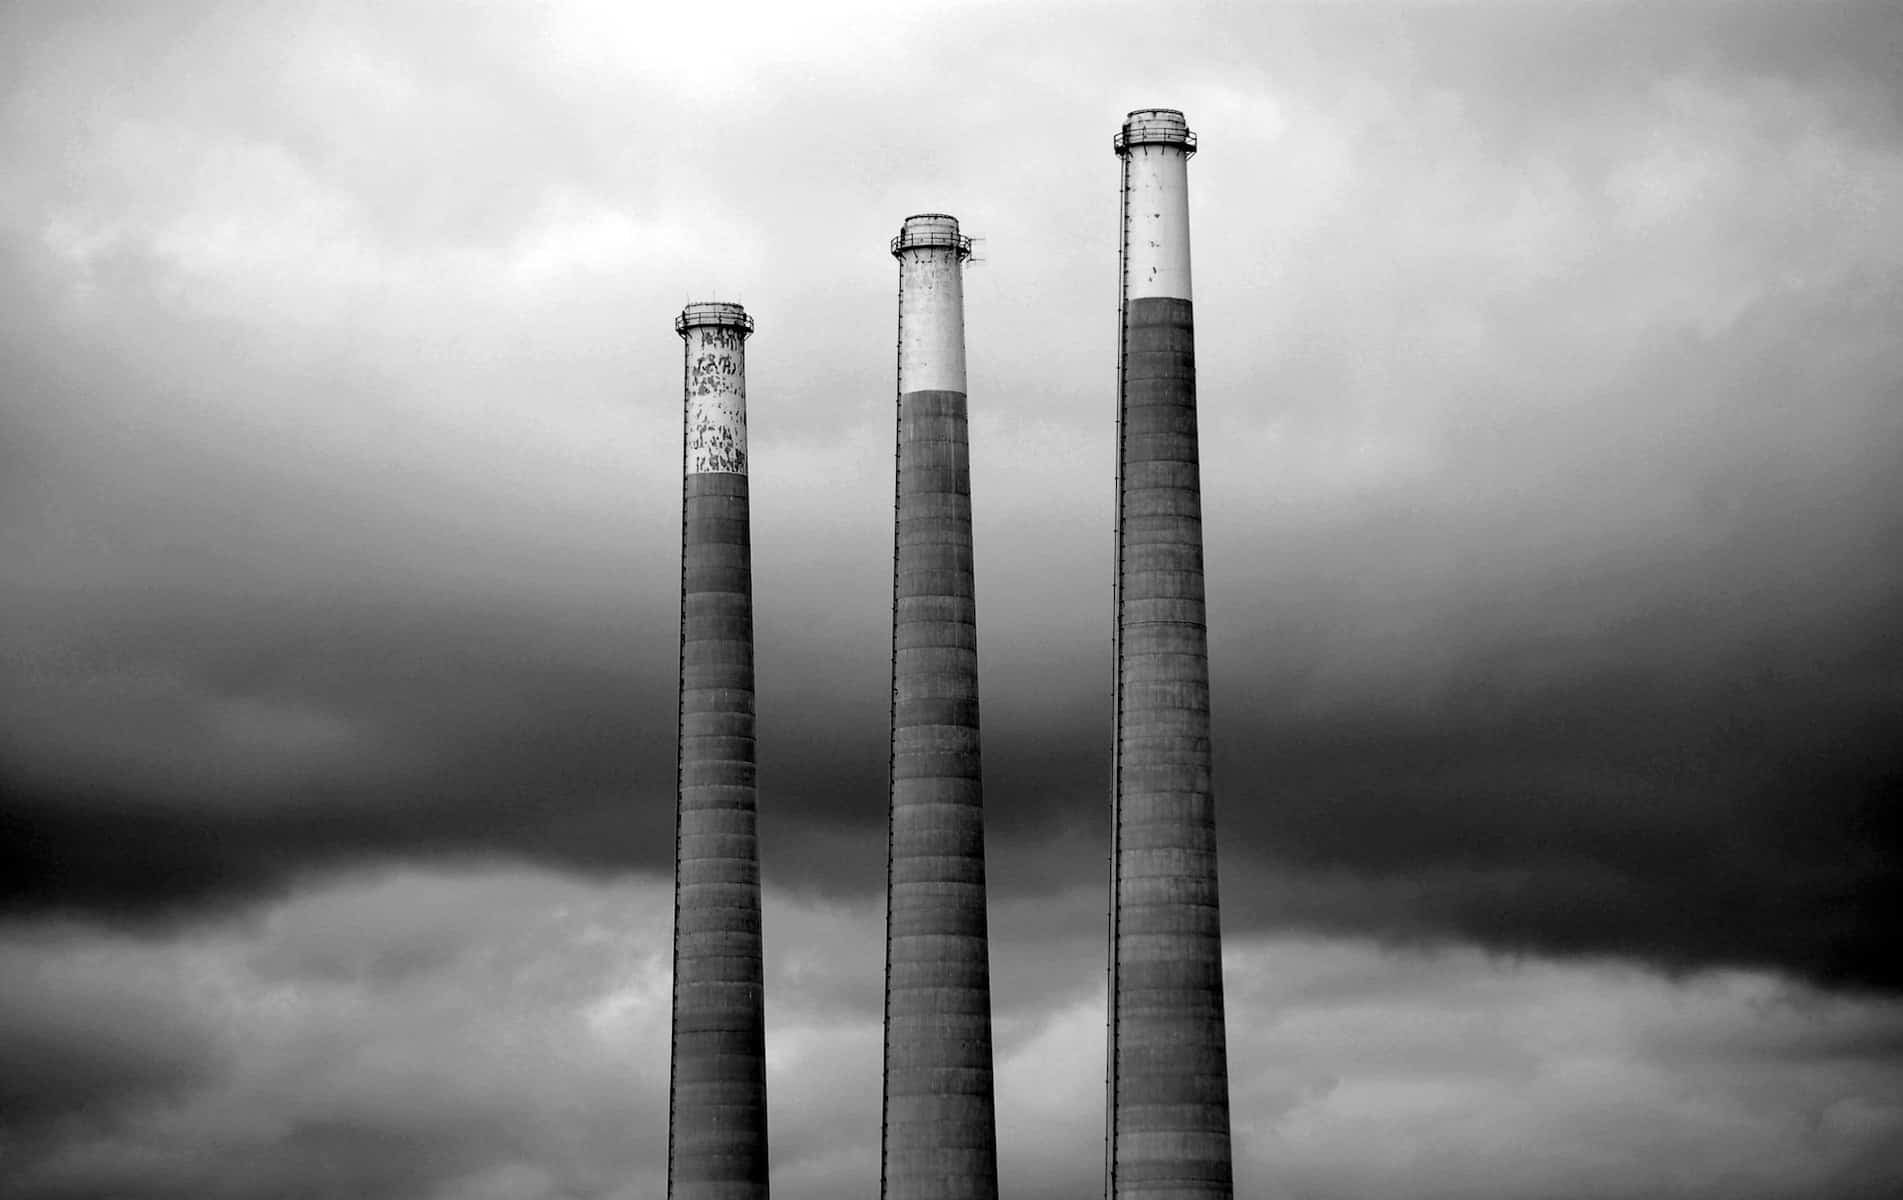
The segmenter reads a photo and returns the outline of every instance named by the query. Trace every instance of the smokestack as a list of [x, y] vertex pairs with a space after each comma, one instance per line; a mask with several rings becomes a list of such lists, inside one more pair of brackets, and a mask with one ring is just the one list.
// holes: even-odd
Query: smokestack
[[1233, 1192], [1213, 797], [1186, 167], [1197, 142], [1176, 109], [1134, 110], [1112, 144], [1122, 161], [1121, 309], [1117, 539], [1115, 734], [1110, 941], [1106, 1194], [1109, 1200], [1127, 1197], [1228, 1199]]
[[766, 1200], [768, 1192], [761, 904], [756, 831], [755, 712], [744, 345], [754, 323], [737, 303], [688, 304], [674, 325], [685, 343], [682, 588], [668, 1195], [673, 1200]]
[[953, 216], [925, 213], [907, 218], [890, 248], [900, 264], [892, 699], [881, 1193], [885, 1200], [996, 1200], [997, 1186], [962, 286], [962, 265], [971, 248]]

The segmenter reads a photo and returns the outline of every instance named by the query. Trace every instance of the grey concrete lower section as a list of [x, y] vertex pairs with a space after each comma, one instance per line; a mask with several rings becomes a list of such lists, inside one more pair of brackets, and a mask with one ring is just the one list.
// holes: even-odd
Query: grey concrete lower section
[[687, 475], [685, 491], [670, 1128], [669, 1195], [677, 1200], [766, 1200], [768, 1169], [760, 883], [756, 834], [755, 721], [748, 478], [737, 473]]
[[952, 391], [916, 391], [899, 398], [883, 1122], [882, 1195], [889, 1200], [995, 1200], [997, 1184], [966, 396]]
[[1192, 310], [1185, 299], [1138, 299], [1127, 304], [1121, 425], [1118, 566], [1113, 966], [1109, 1100], [1111, 1108], [1110, 1191], [1117, 1197], [1213, 1200], [1232, 1196], [1232, 1178], [1213, 793]]

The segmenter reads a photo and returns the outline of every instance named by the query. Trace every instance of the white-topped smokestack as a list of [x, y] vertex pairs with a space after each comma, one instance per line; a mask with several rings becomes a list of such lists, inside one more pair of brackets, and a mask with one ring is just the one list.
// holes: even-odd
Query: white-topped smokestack
[[1168, 108], [1134, 110], [1113, 143], [1122, 165], [1122, 281], [1118, 425], [1115, 731], [1109, 974], [1106, 1200], [1229, 1200], [1233, 1194], [1215, 830], [1186, 164], [1196, 144], [1182, 113]]
[[962, 283], [970, 242], [950, 215], [924, 214], [908, 218], [890, 246], [900, 265], [889, 836], [881, 1187], [883, 1200], [996, 1200], [997, 1182]]
[[746, 342], [754, 323], [737, 303], [690, 303], [675, 324], [684, 344], [684, 456], [676, 852], [668, 1184], [670, 1200], [765, 1200], [769, 1195], [760, 882], [756, 826], [755, 706], [746, 403]]

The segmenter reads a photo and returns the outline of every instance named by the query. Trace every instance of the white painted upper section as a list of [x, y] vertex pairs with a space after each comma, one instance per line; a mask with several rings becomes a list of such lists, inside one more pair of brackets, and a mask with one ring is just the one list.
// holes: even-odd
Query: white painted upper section
[[966, 252], [959, 247], [958, 223], [954, 217], [935, 215], [907, 218], [896, 251], [900, 266], [899, 320], [900, 324], [898, 390], [902, 393], [924, 390], [966, 391], [966, 367], [962, 286], [962, 260]]
[[1149, 143], [1129, 146], [1123, 153], [1125, 184], [1124, 256], [1126, 297], [1132, 299], [1160, 297], [1192, 300], [1187, 174], [1188, 149], [1180, 145]]
[[684, 471], [688, 474], [707, 473], [747, 474], [747, 432], [745, 378], [745, 330], [731, 325], [696, 325], [683, 330], [686, 358]]

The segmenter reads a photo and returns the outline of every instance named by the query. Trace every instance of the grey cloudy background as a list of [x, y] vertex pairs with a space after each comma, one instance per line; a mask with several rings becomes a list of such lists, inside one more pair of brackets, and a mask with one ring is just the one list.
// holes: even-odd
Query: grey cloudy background
[[967, 289], [1004, 1186], [1017, 1197], [1079, 1196], [1099, 1186], [1117, 202], [1110, 136], [1130, 107], [1183, 107], [1204, 146], [1190, 167], [1239, 1191], [1290, 1197], [1876, 1197], [1903, 1189], [1903, 827], [1892, 795], [1903, 782], [1903, 23], [1885, 3], [878, 6], [26, 4], [0, 8], [0, 788], [0, 1196], [643, 1197], [663, 1194], [680, 441], [678, 310], [687, 299], [741, 299], [760, 323], [750, 348], [774, 1185], [787, 1200], [875, 1191], [894, 291], [887, 240], [911, 211], [949, 210], [984, 240]]

